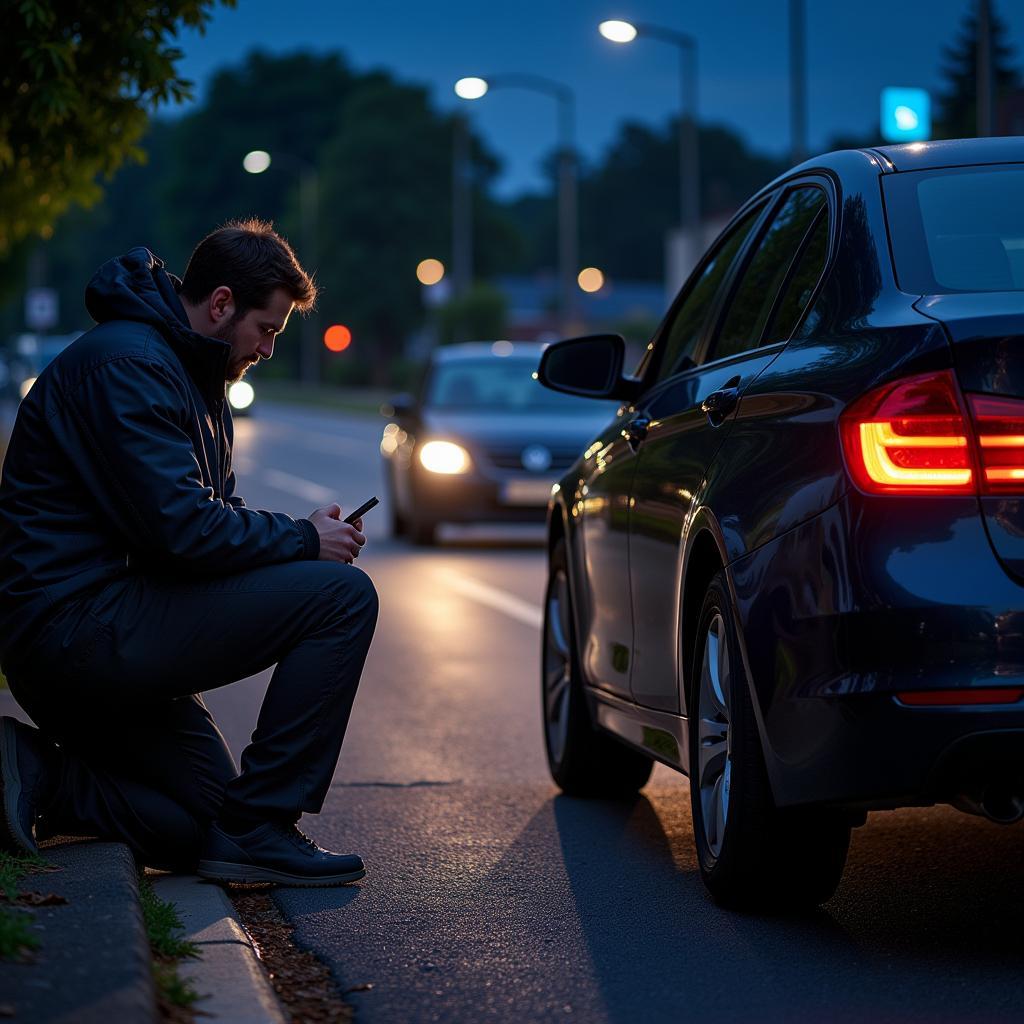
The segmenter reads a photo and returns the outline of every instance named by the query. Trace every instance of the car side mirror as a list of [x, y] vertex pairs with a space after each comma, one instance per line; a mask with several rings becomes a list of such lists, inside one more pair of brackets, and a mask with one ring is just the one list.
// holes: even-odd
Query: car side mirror
[[601, 334], [566, 340], [552, 344], [542, 354], [537, 373], [538, 382], [551, 389], [583, 397], [606, 399], [628, 400], [635, 394], [636, 384], [622, 375], [625, 353], [625, 341], [619, 334]]
[[417, 400], [413, 395], [406, 393], [400, 393], [390, 398], [379, 407], [381, 415], [391, 418], [410, 418], [414, 416], [417, 410]]

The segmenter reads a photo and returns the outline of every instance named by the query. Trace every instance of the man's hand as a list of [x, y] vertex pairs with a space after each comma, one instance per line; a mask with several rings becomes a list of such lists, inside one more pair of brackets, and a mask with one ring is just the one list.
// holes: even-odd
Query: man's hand
[[320, 548], [319, 559], [351, 563], [357, 558], [366, 539], [362, 532], [362, 519], [358, 520], [352, 525], [342, 522], [341, 517], [342, 511], [339, 505], [333, 504], [313, 511], [308, 517], [318, 532], [320, 540]]

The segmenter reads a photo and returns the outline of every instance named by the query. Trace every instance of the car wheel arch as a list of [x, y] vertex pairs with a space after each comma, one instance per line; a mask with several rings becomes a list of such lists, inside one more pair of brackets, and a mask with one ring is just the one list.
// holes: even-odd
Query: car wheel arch
[[682, 593], [680, 608], [679, 666], [680, 708], [683, 714], [687, 714], [691, 703], [693, 681], [690, 677], [694, 654], [696, 648], [698, 620], [708, 586], [716, 573], [725, 565], [724, 546], [719, 537], [712, 516], [698, 513], [698, 517], [691, 526], [684, 556]]

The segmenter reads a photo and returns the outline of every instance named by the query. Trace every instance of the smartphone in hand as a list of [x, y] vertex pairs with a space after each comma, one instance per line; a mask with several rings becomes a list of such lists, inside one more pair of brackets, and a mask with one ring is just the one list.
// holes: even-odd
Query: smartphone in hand
[[375, 495], [354, 511], [344, 518], [345, 523], [352, 525], [358, 520], [367, 512], [379, 504], [379, 500]]

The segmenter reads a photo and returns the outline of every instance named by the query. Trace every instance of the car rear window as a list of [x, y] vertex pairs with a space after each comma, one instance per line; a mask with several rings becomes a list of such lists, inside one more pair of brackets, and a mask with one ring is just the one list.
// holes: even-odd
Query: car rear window
[[942, 169], [884, 176], [883, 187], [898, 281], [902, 291], [921, 294], [1008, 291], [1024, 290], [1024, 165], [1007, 165]]
[[468, 359], [436, 364], [425, 383], [424, 404], [428, 407], [447, 410], [560, 411], [593, 411], [600, 405], [592, 399], [580, 398], [549, 390], [532, 377], [539, 362], [535, 359], [495, 357], [480, 360]]

